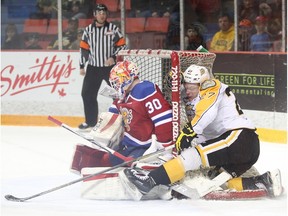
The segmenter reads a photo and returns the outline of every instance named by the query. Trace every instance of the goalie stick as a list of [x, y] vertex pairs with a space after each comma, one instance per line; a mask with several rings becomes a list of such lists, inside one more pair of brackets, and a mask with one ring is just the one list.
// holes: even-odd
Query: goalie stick
[[231, 191], [227, 190], [219, 191], [213, 191], [209, 193], [203, 197], [206, 200], [243, 200], [260, 199], [264, 197], [268, 197], [268, 196], [267, 192], [263, 189], [256, 189], [258, 190], [254, 190], [236, 191]]

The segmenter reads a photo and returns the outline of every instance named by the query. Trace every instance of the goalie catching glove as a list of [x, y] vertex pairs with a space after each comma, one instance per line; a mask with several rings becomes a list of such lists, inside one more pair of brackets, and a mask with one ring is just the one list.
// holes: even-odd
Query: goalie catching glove
[[176, 141], [175, 147], [179, 155], [182, 150], [183, 150], [190, 147], [192, 145], [191, 143], [192, 141], [197, 135], [193, 130], [191, 123], [190, 122], [186, 124], [180, 133]]

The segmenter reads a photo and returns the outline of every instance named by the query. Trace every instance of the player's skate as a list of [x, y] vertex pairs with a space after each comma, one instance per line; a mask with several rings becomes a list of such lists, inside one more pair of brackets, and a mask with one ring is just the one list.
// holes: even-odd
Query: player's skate
[[132, 197], [135, 200], [140, 200], [142, 197], [144, 195], [151, 191], [156, 184], [153, 179], [149, 176], [149, 172], [138, 168], [126, 168], [119, 174], [120, 176], [121, 182], [126, 189], [127, 187], [128, 192]]
[[[281, 196], [283, 188], [282, 187], [280, 170], [276, 169], [277, 170], [269, 171], [261, 175], [255, 177], [247, 178], [247, 180], [243, 179], [243, 181], [246, 181], [248, 189], [264, 189], [267, 193], [268, 196], [273, 197]], [[252, 183], [251, 181], [252, 179]]]
[[283, 188], [282, 187], [281, 177], [280, 170], [278, 169], [275, 170], [266, 172], [260, 176], [259, 177], [258, 181], [256, 184], [262, 183], [265, 187], [269, 196], [272, 197], [276, 197], [281, 195], [282, 193]]
[[85, 123], [81, 123], [78, 127], [78, 130], [82, 132], [90, 132], [92, 130], [93, 126], [89, 126], [88, 124], [84, 122]]

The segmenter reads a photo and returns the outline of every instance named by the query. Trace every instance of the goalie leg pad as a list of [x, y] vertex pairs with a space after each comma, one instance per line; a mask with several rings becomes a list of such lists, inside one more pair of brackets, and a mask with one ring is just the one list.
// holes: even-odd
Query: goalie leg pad
[[[122, 186], [122, 185], [119, 178], [119, 172], [125, 168], [120, 167], [110, 172], [99, 175], [96, 176], [85, 180], [82, 185], [81, 190], [81, 197], [85, 199], [102, 200], [131, 200], [132, 198], [127, 192], [126, 188]], [[82, 175], [85, 176], [93, 174], [103, 170], [103, 169], [107, 169], [107, 167], [95, 167], [91, 168], [83, 168], [81, 172]]]
[[105, 152], [80, 144], [79, 143], [76, 147], [73, 157], [71, 167], [71, 171], [80, 174], [82, 168], [87, 167], [106, 167], [111, 165], [109, 161], [109, 155]]

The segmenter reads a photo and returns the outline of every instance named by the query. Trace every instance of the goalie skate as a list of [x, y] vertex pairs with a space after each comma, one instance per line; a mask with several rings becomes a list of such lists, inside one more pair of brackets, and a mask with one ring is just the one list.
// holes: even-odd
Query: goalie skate
[[[148, 193], [148, 191], [140, 191], [138, 187], [134, 186], [136, 185], [131, 182], [131, 179], [133, 179], [136, 177], [132, 174], [130, 175], [126, 175], [129, 174], [126, 169], [123, 170], [123, 171], [119, 172], [120, 181], [121, 181], [123, 187], [126, 188], [126, 189], [129, 194], [135, 201], [140, 201], [143, 196], [143, 195]], [[150, 189], [152, 189], [151, 187]], [[125, 171], [126, 170], [126, 173]]]

